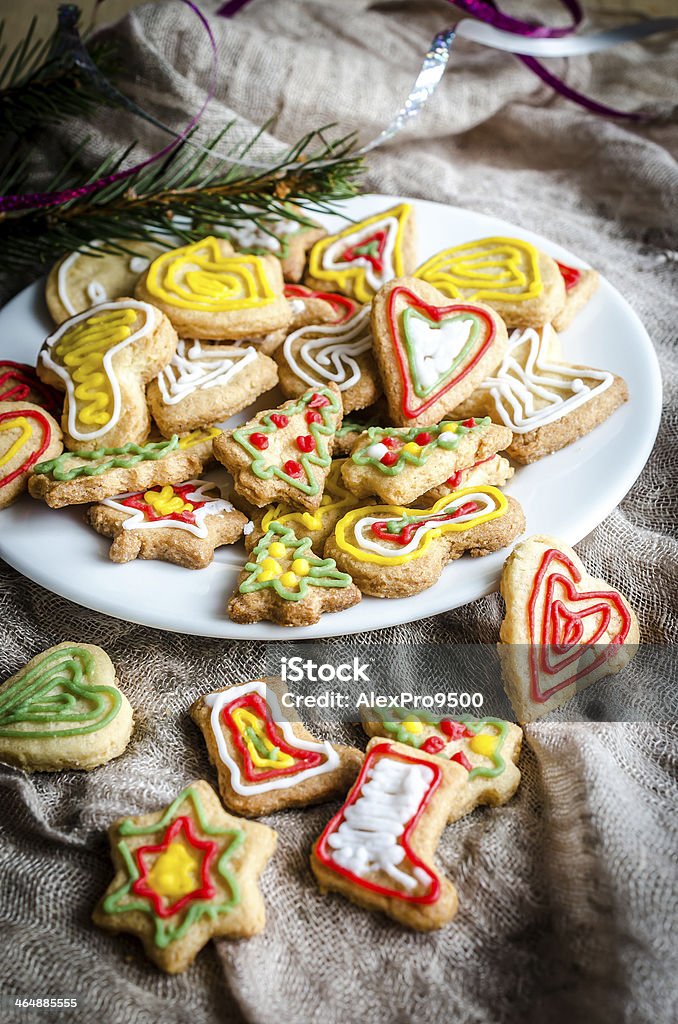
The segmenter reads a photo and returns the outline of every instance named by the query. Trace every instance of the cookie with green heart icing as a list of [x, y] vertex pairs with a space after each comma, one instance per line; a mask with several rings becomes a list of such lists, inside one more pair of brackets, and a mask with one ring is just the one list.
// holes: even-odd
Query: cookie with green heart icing
[[130, 740], [133, 722], [132, 708], [118, 685], [115, 668], [105, 651], [95, 645], [65, 642], [44, 651], [32, 659], [17, 673], [0, 686], [0, 761], [30, 771], [89, 770], [106, 763], [122, 753]]
[[391, 422], [401, 426], [416, 426], [437, 423], [464, 400], [501, 362], [507, 346], [507, 330], [501, 317], [487, 305], [479, 302], [452, 302], [434, 287], [414, 278], [401, 278], [390, 282], [379, 291], [372, 304], [372, 324], [375, 353], [389, 407]]

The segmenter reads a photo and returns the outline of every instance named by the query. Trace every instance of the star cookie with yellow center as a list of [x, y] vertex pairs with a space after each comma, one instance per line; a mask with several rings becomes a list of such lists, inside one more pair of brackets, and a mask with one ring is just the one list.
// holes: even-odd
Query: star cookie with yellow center
[[121, 563], [139, 558], [163, 560], [191, 569], [205, 568], [213, 559], [215, 548], [238, 541], [248, 520], [222, 497], [219, 486], [209, 481], [195, 479], [179, 485], [166, 484], [142, 491], [119, 494], [90, 507], [85, 514], [87, 520], [99, 534], [113, 538], [109, 554], [113, 561]]
[[178, 973], [188, 968], [201, 948], [213, 937], [247, 938], [265, 929], [265, 909], [257, 880], [276, 847], [276, 833], [266, 826], [240, 819], [225, 812], [214, 790], [205, 781], [196, 781], [182, 791], [169, 806], [161, 811], [117, 821], [108, 829], [116, 875], [92, 915], [96, 925], [114, 932], [129, 932], [140, 937], [149, 958], [167, 973]]
[[292, 529], [274, 521], [253, 549], [239, 579], [236, 591], [228, 605], [229, 617], [239, 623], [252, 623], [264, 620], [292, 626], [310, 625], [318, 622], [322, 613], [344, 610], [361, 601], [361, 594], [348, 574], [338, 570], [333, 558], [318, 558], [312, 550], [310, 538], [298, 539]]

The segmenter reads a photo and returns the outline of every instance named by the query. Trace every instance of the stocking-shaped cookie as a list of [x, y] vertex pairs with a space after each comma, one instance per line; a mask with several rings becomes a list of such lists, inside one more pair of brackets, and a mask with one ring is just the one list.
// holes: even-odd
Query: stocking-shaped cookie
[[507, 545], [523, 531], [525, 523], [521, 507], [515, 499], [504, 495], [494, 487], [478, 487], [455, 492], [440, 500], [427, 510], [382, 505], [359, 508], [346, 514], [339, 522], [325, 546], [325, 555], [335, 559], [338, 566], [352, 576], [362, 593], [377, 597], [396, 598], [416, 594], [434, 585], [447, 564], [467, 552], [474, 556], [484, 555]]
[[541, 326], [551, 321], [562, 309], [565, 303], [565, 286], [556, 261], [530, 244], [520, 239], [507, 237], [492, 237], [480, 239], [450, 248], [433, 256], [417, 270], [416, 276], [432, 285], [449, 298], [458, 301], [483, 302], [495, 309], [508, 326]]
[[243, 426], [223, 433], [214, 443], [214, 455], [233, 474], [235, 490], [254, 506], [263, 507], [276, 501], [285, 501], [295, 506], [311, 510], [318, 508], [321, 502], [325, 480], [329, 472], [335, 431], [341, 422], [342, 412], [340, 394], [334, 385], [309, 390], [297, 400], [289, 401], [276, 409], [263, 411]]
[[360, 303], [368, 303], [383, 285], [394, 278], [401, 277], [413, 271], [416, 259], [415, 244], [414, 209], [408, 204], [402, 204], [351, 225], [335, 235], [330, 235], [315, 244], [310, 254], [306, 283], [313, 288], [336, 290], [354, 298]]
[[477, 303], [451, 303], [444, 295], [432, 286], [414, 278], [404, 278], [392, 282], [379, 292], [372, 303], [372, 320], [374, 347], [392, 422], [404, 426], [436, 424], [467, 397], [500, 362], [506, 349], [507, 335], [503, 321], [491, 308]]
[[636, 617], [623, 595], [602, 580], [591, 577], [572, 548], [551, 536], [533, 536], [517, 545], [505, 564], [500, 588], [507, 608], [501, 629], [499, 650], [506, 690], [519, 722], [530, 721], [563, 704], [579, 690], [603, 677], [620, 671], [635, 655], [640, 633]]

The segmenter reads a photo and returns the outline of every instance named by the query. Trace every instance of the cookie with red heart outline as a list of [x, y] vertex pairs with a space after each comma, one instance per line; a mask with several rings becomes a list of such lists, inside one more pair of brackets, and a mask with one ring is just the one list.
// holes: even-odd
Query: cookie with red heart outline
[[399, 278], [383, 287], [372, 303], [372, 322], [374, 349], [389, 407], [391, 421], [398, 426], [414, 426], [437, 423], [468, 397], [483, 380], [500, 364], [506, 350], [508, 337], [504, 322], [493, 309], [481, 303], [452, 303], [433, 286], [415, 278]]
[[447, 564], [467, 553], [474, 557], [483, 556], [510, 544], [526, 527], [520, 503], [493, 487], [477, 487], [455, 492], [441, 499], [428, 509], [386, 505], [367, 506], [349, 512], [340, 520], [325, 546], [325, 556], [334, 559], [339, 567], [351, 575], [361, 592], [375, 597], [396, 598], [414, 595], [434, 585]]
[[42, 407], [26, 402], [1, 401], [0, 406], [0, 509], [10, 506], [26, 489], [34, 466], [45, 460], [59, 456], [63, 449], [62, 433], [55, 419]]
[[519, 722], [531, 721], [564, 704], [577, 692], [605, 676], [619, 672], [635, 655], [639, 637], [638, 621], [626, 598], [605, 581], [591, 576], [574, 550], [555, 537], [535, 535], [519, 543], [505, 562], [500, 588], [507, 608], [501, 628], [499, 649], [505, 688]]
[[339, 293], [313, 289], [299, 283], [285, 283], [284, 293], [290, 304], [292, 311], [292, 319], [288, 328], [289, 332], [314, 324], [331, 323], [343, 323], [352, 318], [359, 310], [360, 304], [353, 299]]
[[564, 331], [571, 323], [575, 317], [588, 302], [599, 286], [599, 273], [591, 268], [578, 268], [556, 261], [564, 282], [566, 295], [564, 307], [552, 320], [553, 327], [558, 331]]

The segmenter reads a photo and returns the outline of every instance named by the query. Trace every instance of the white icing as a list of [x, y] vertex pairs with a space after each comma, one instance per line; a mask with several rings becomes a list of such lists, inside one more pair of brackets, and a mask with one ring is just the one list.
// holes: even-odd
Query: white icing
[[408, 331], [411, 341], [411, 348], [415, 380], [426, 390], [432, 388], [451, 366], [469, 340], [474, 321], [470, 319], [443, 320], [438, 327], [433, 326], [426, 320], [418, 316], [412, 316], [408, 322]]
[[87, 286], [86, 291], [88, 298], [95, 304], [107, 301], [108, 297], [104, 286], [97, 280], [93, 279]]
[[252, 221], [228, 227], [227, 232], [230, 239], [238, 249], [264, 249], [274, 254], [278, 254], [281, 249], [281, 236], [293, 234], [303, 229], [303, 225], [296, 221], [277, 217], [266, 217], [266, 223], [271, 233], [258, 226], [256, 222]]
[[229, 383], [242, 369], [257, 358], [257, 353], [251, 346], [236, 353], [224, 354], [196, 341], [189, 347], [186, 341], [180, 340], [170, 363], [156, 378], [165, 405], [173, 405], [180, 402], [197, 389], [204, 390]]
[[255, 526], [253, 521], [249, 520], [243, 528], [243, 535], [248, 536], [252, 534], [254, 530]]
[[[132, 299], [122, 301], [103, 303], [86, 310], [64, 322], [56, 331], [47, 338], [39, 355], [40, 361], [58, 375], [65, 382], [68, 398], [68, 432], [73, 438], [83, 441], [93, 440], [106, 434], [118, 423], [121, 413], [121, 394], [119, 382], [113, 368], [113, 359], [118, 352], [150, 334], [155, 330], [157, 319], [157, 309], [147, 303]], [[128, 309], [138, 310], [144, 314], [144, 324], [127, 338], [107, 350], [104, 355], [102, 365], [110, 385], [113, 401], [113, 410], [107, 423], [91, 431], [81, 431], [76, 427], [77, 411], [77, 401], [75, 397], [75, 385], [68, 369], [52, 359], [50, 352], [65, 332], [84, 320], [107, 310]]]
[[129, 263], [129, 270], [133, 273], [141, 274], [147, 269], [151, 262], [149, 258], [137, 255], [130, 258]]
[[414, 867], [412, 873], [405, 872], [398, 867], [406, 857], [406, 852], [399, 840], [416, 814], [430, 787], [434, 774], [429, 765], [408, 763], [383, 755], [369, 769], [357, 800], [344, 809], [342, 821], [338, 828], [328, 836], [327, 843], [333, 852], [333, 860], [341, 867], [362, 878], [373, 872], [384, 872], [407, 892], [412, 892], [420, 884], [431, 884], [431, 878], [420, 868]]
[[[342, 392], [355, 384], [361, 377], [361, 371], [356, 357], [370, 351], [372, 346], [369, 306], [365, 306], [346, 323], [335, 325], [309, 325], [291, 333], [284, 343], [283, 354], [292, 372], [311, 386], [333, 381]], [[303, 341], [295, 355], [295, 342], [309, 334], [316, 336]]]
[[[480, 387], [490, 393], [501, 421], [516, 433], [523, 434], [561, 418], [610, 387], [614, 379], [611, 373], [567, 364], [563, 362], [550, 361], [549, 356], [553, 332], [548, 324], [540, 334], [532, 328], [514, 331], [509, 339], [509, 347], [503, 361], [493, 377], [486, 379]], [[588, 379], [597, 382], [592, 388], [582, 380], [582, 371]], [[540, 409], [536, 405], [537, 401], [546, 403]], [[569, 397], [564, 397], [562, 392], [569, 393]]]
[[[376, 292], [386, 283], [396, 277], [393, 258], [399, 225], [397, 217], [385, 217], [366, 226], [353, 234], [338, 238], [325, 249], [322, 259], [322, 268], [329, 271], [340, 271], [360, 267], [364, 270], [366, 281], [371, 289]], [[362, 239], [366, 239], [383, 228], [388, 229], [382, 257], [383, 269], [381, 273], [377, 272], [368, 258], [361, 256], [351, 261], [342, 261], [341, 256], [346, 250], [360, 245]]]
[[294, 314], [299, 315], [304, 313], [306, 309], [306, 304], [304, 299], [298, 298], [294, 298], [290, 300], [291, 307]]
[[126, 514], [129, 518], [122, 523], [123, 530], [151, 529], [155, 528], [180, 529], [202, 539], [208, 537], [208, 529], [204, 519], [223, 511], [231, 512], [235, 510], [231, 503], [221, 498], [214, 498], [207, 491], [219, 491], [219, 486], [210, 481], [190, 480], [185, 483], [195, 488], [186, 494], [186, 502], [208, 502], [194, 513], [195, 524], [172, 520], [162, 519], [147, 521], [143, 510], [131, 508], [122, 504], [123, 500], [135, 494], [142, 494], [146, 492], [129, 492], [105, 499], [100, 503]]
[[380, 461], [389, 450], [387, 446], [381, 442], [376, 442], [368, 447], [365, 454], [371, 458]]
[[[82, 254], [76, 250], [63, 259], [58, 268], [57, 275], [57, 295], [59, 300], [69, 316], [75, 316], [77, 311], [68, 293], [68, 287], [67, 276], [74, 263]], [[104, 244], [101, 240], [95, 240], [88, 244], [90, 248], [97, 248]]]
[[[429, 510], [416, 518], [422, 520], [422, 525], [416, 529], [410, 542], [406, 545], [399, 545], [395, 548], [389, 547], [382, 541], [371, 536], [371, 528], [374, 523], [398, 522], [402, 517], [397, 516], [383, 517], [366, 516], [357, 521], [354, 528], [355, 537], [359, 547], [385, 557], [399, 557], [417, 550], [426, 533], [443, 525], [440, 519], [425, 523], [426, 518], [432, 518]], [[472, 502], [476, 503], [479, 507], [454, 519], [455, 523], [468, 522], [496, 508], [496, 503], [492, 497], [483, 493], [473, 493], [464, 495], [449, 504], [445, 510], [445, 515], [453, 512], [456, 507]]]
[[[261, 681], [252, 681], [220, 693], [209, 694], [203, 698], [206, 705], [212, 709], [210, 723], [220, 758], [229, 770], [231, 785], [234, 791], [241, 795], [247, 795], [294, 787], [307, 779], [336, 769], [340, 762], [338, 752], [326, 741], [306, 740], [296, 736], [289, 721], [283, 716], [276, 694]], [[320, 753], [327, 759], [322, 763], [301, 770], [293, 775], [275, 777], [259, 782], [250, 783], [243, 779], [240, 767], [231, 754], [222, 728], [221, 716], [223, 709], [235, 700], [249, 693], [257, 693], [267, 702], [273, 720], [282, 733], [285, 741], [298, 749]]]

